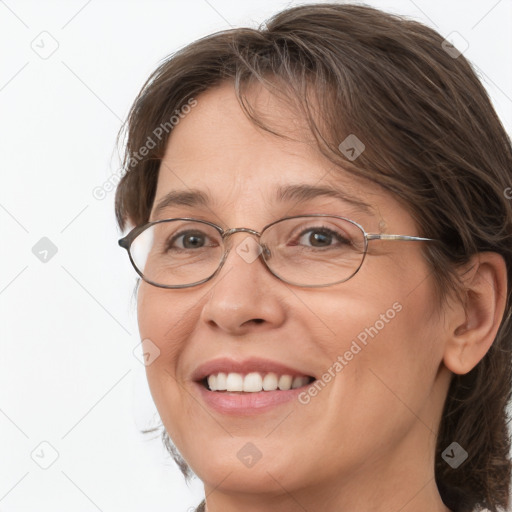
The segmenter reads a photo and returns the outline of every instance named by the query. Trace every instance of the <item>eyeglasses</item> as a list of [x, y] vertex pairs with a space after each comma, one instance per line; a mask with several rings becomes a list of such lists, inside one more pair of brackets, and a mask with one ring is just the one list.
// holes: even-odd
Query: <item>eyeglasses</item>
[[249, 264], [259, 258], [273, 275], [286, 283], [303, 287], [323, 287], [345, 282], [356, 274], [364, 262], [369, 240], [405, 241], [435, 241], [435, 239], [403, 235], [366, 233], [362, 226], [347, 218], [322, 214], [312, 214], [284, 218], [267, 225], [260, 232], [247, 228], [237, 228], [225, 229], [211, 222], [190, 218], [177, 218], [153, 221], [137, 227], [118, 241], [119, 245], [127, 250], [132, 265], [144, 281], [161, 288], [184, 288], [199, 285], [213, 278], [221, 269], [231, 248], [228, 237], [238, 232], [244, 232], [259, 238], [259, 243], [250, 237], [245, 238], [236, 248], [237, 253]]

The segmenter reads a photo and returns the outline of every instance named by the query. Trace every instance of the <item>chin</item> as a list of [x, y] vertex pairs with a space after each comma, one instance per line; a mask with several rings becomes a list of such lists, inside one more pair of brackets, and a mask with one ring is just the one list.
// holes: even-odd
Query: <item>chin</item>
[[301, 477], [290, 470], [303, 466], [291, 457], [287, 457], [283, 450], [282, 443], [269, 443], [255, 437], [253, 442], [247, 437], [245, 438], [229, 438], [226, 443], [212, 441], [212, 445], [205, 446], [201, 451], [189, 455], [187, 461], [197, 477], [207, 485], [214, 487], [221, 485], [223, 489], [233, 492], [258, 493], [282, 491], [276, 480], [286, 488], [294, 486], [293, 481]]

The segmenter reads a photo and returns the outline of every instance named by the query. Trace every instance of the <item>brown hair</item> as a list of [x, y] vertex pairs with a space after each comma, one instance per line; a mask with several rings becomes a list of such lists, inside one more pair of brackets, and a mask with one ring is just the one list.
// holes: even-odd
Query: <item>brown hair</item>
[[[368, 7], [356, 5], [318, 4], [291, 8], [276, 15], [259, 29], [241, 28], [220, 32], [196, 41], [164, 60], [148, 79], [134, 103], [122, 133], [127, 133], [124, 163], [126, 172], [117, 189], [116, 214], [121, 229], [128, 220], [136, 225], [147, 222], [155, 193], [159, 167], [170, 131], [158, 139], [155, 129], [168, 121], [188, 101], [225, 80], [233, 80], [238, 99], [248, 118], [263, 128], [276, 133], [259, 119], [242, 92], [253, 83], [260, 83], [291, 102], [308, 122], [321, 152], [342, 168], [378, 183], [408, 208], [423, 236], [440, 239], [442, 244], [427, 244], [424, 250], [442, 297], [451, 289], [463, 294], [454, 271], [476, 253], [489, 250], [501, 254], [507, 264], [508, 282], [512, 282], [512, 206], [506, 192], [512, 184], [512, 153], [510, 141], [484, 89], [466, 59], [451, 52], [439, 34], [424, 25]], [[443, 502], [454, 511], [461, 512], [485, 507], [492, 511], [508, 508], [511, 471], [507, 408], [511, 395], [512, 363], [511, 294], [508, 288], [506, 312], [493, 345], [476, 367], [465, 375], [453, 375], [437, 438], [435, 476]], [[454, 440], [468, 452], [468, 460], [453, 470], [440, 455]], [[346, 158], [337, 147], [352, 133], [367, 147], [355, 161]], [[186, 476], [191, 473], [163, 430], [163, 439]], [[151, 139], [154, 144], [144, 159], [133, 158]], [[314, 112], [310, 94], [317, 100]]]

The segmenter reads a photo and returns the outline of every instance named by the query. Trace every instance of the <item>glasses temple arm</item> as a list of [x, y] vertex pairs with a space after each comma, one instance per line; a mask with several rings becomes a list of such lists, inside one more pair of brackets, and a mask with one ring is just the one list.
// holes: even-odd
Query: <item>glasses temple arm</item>
[[412, 236], [403, 235], [389, 234], [371, 234], [367, 233], [366, 236], [367, 240], [391, 240], [414, 241], [436, 241], [436, 239]]

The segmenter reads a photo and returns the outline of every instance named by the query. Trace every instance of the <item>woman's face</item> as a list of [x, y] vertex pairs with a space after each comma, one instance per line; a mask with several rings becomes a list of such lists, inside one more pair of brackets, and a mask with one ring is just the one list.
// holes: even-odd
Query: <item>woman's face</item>
[[[400, 485], [427, 484], [433, 465], [434, 437], [448, 383], [448, 374], [443, 365], [442, 319], [436, 312], [433, 278], [421, 255], [422, 242], [370, 241], [367, 256], [359, 272], [347, 282], [323, 288], [306, 288], [283, 283], [268, 271], [260, 259], [242, 257], [254, 236], [240, 231], [231, 237], [232, 249], [220, 273], [203, 285], [177, 290], [162, 289], [142, 282], [138, 294], [138, 315], [141, 339], [150, 339], [161, 353], [146, 369], [152, 396], [171, 439], [207, 488], [219, 493], [293, 494], [322, 489], [342, 493], [371, 482], [373, 492], [389, 492], [388, 476], [399, 477]], [[260, 231], [268, 223], [287, 216], [320, 213], [347, 217], [361, 224], [367, 232], [420, 235], [410, 215], [387, 192], [336, 167], [318, 153], [300, 121], [276, 99], [263, 91], [251, 98], [266, 122], [301, 142], [293, 142], [259, 130], [242, 113], [230, 83], [201, 94], [196, 105], [173, 130], [160, 171], [151, 220], [179, 217], [195, 217], [228, 227], [245, 227]], [[239, 393], [209, 391], [197, 380], [206, 373], [253, 373], [316, 377], [317, 382], [296, 389]], [[306, 197], [277, 197], [277, 190], [298, 185], [339, 191], [349, 199], [310, 192]], [[209, 202], [181, 201], [156, 209], [169, 192], [203, 192]]]

